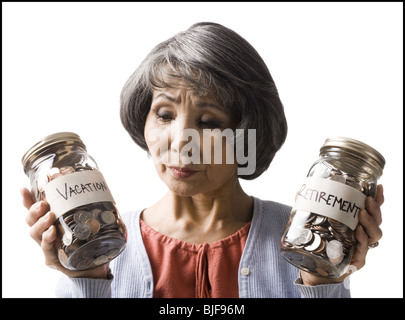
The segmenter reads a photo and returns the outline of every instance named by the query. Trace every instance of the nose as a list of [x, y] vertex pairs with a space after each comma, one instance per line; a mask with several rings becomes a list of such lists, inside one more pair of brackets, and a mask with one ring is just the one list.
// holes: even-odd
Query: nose
[[200, 136], [198, 131], [191, 125], [187, 119], [182, 119], [176, 122], [176, 125], [172, 126], [170, 136], [170, 143], [169, 147], [172, 155], [182, 163], [182, 164], [199, 163], [200, 155]]

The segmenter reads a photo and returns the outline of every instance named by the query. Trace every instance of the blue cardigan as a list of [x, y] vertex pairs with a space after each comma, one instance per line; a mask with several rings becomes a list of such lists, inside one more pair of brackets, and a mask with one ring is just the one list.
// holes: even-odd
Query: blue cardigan
[[[291, 207], [272, 201], [264, 201], [254, 197], [254, 209], [251, 226], [239, 266], [238, 282], [240, 298], [269, 298], [330, 297], [334, 298], [343, 297], [350, 297], [349, 283], [348, 279], [341, 283], [312, 286], [303, 285], [299, 275], [299, 269], [288, 263], [280, 254], [280, 241], [282, 233], [290, 215]], [[115, 259], [110, 264], [111, 276], [107, 279], [72, 278], [62, 275], [56, 289], [56, 297], [94, 297], [104, 298], [108, 297], [129, 298], [152, 298], [154, 288], [152, 271], [146, 250], [143, 243], [140, 229], [139, 218], [142, 210], [130, 212], [122, 215], [128, 231], [128, 241], [125, 250]]]

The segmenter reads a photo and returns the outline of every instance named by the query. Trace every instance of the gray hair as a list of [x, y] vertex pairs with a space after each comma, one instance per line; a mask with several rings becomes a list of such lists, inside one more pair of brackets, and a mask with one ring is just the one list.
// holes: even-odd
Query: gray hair
[[[144, 136], [144, 129], [147, 116], [150, 110], [154, 88], [171, 87], [171, 84], [164, 80], [163, 73], [175, 78], [180, 78], [200, 95], [210, 94], [214, 96], [231, 114], [235, 122], [235, 129], [245, 129], [247, 136], [247, 129], [256, 129], [256, 171], [251, 175], [241, 175], [240, 178], [251, 180], [260, 176], [269, 166], [276, 153], [280, 149], [286, 138], [287, 132], [287, 124], [282, 103], [280, 100], [276, 86], [264, 61], [253, 47], [243, 38], [234, 31], [219, 24], [206, 22], [193, 24], [188, 30], [179, 33], [167, 40], [159, 44], [151, 51], [125, 84], [121, 93], [121, 106], [120, 113], [122, 124], [136, 143], [145, 150], [149, 151]], [[247, 147], [248, 140], [245, 135], [245, 151]]]

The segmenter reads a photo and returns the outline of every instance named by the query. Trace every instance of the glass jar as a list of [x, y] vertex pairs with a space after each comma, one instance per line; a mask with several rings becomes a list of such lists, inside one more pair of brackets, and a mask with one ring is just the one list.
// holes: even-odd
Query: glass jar
[[55, 250], [62, 265], [71, 270], [85, 270], [94, 268], [107, 263], [119, 255], [126, 246], [127, 238], [127, 232], [110, 191], [95, 161], [87, 152], [86, 147], [78, 135], [70, 132], [62, 132], [47, 136], [33, 146], [24, 154], [22, 161], [25, 173], [30, 179], [32, 196], [38, 201], [45, 200], [50, 204], [50, 209], [55, 215], [56, 219], [54, 224], [57, 230], [57, 238], [55, 242]]
[[338, 278], [347, 272], [356, 244], [355, 229], [358, 223], [359, 211], [365, 207], [365, 201], [368, 196], [374, 197], [378, 180], [381, 176], [386, 161], [381, 154], [369, 146], [359, 141], [343, 137], [329, 137], [320, 150], [320, 158], [311, 166], [306, 179], [297, 193], [294, 206], [281, 238], [281, 254], [287, 261], [301, 269], [315, 275], [330, 278]]

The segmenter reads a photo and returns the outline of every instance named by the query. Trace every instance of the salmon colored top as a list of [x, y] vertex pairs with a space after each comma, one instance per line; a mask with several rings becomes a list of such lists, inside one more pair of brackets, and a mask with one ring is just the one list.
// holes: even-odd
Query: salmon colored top
[[238, 278], [239, 265], [251, 223], [250, 222], [233, 234], [223, 239], [211, 243], [195, 244], [169, 237], [160, 233], [152, 228], [140, 218], [140, 225], [143, 240], [151, 265], [154, 283], [154, 289], [153, 298], [235, 298], [239, 297]]

